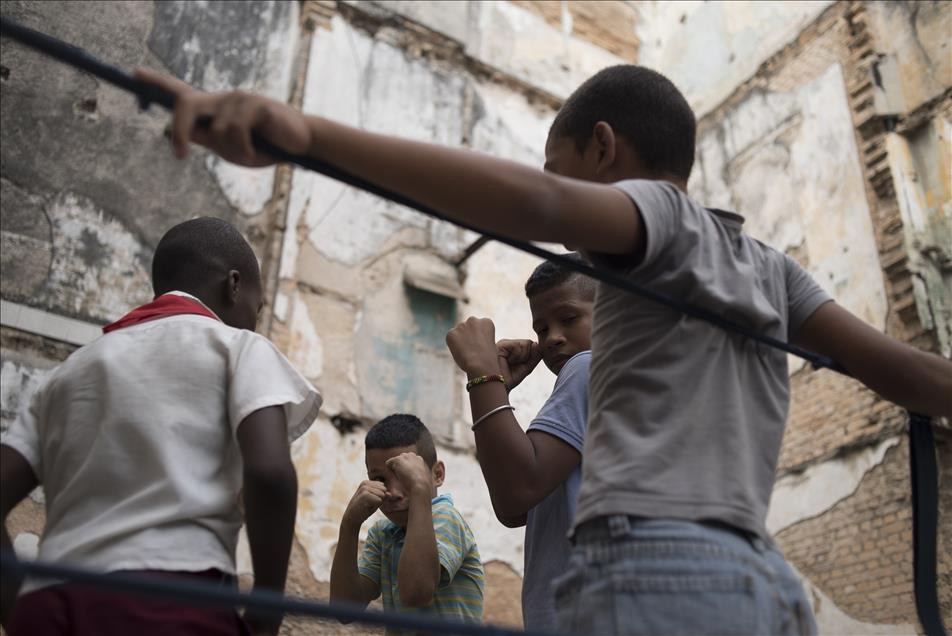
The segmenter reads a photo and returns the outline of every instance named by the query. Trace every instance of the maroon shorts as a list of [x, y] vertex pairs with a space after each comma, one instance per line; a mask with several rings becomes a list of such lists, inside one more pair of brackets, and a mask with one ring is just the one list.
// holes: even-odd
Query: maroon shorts
[[[208, 607], [186, 604], [162, 598], [120, 593], [95, 587], [69, 584], [62, 584], [46, 587], [22, 596], [18, 599], [9, 620], [8, 636], [248, 636], [251, 631], [233, 608]], [[234, 577], [215, 570], [201, 572], [141, 571], [127, 572], [153, 576], [201, 579], [230, 586], [234, 586]]]

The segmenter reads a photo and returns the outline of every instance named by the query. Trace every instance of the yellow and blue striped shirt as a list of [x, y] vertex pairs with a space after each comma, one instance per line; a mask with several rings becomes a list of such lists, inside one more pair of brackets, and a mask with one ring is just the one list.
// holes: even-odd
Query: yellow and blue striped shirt
[[400, 556], [405, 539], [405, 530], [387, 519], [382, 519], [371, 527], [358, 562], [358, 572], [377, 584], [383, 597], [384, 610], [405, 613], [424, 613], [466, 622], [481, 622], [483, 611], [484, 572], [473, 533], [447, 493], [432, 499], [432, 512], [438, 555], [442, 571], [440, 583], [431, 604], [422, 608], [404, 607], [400, 601], [397, 572]]

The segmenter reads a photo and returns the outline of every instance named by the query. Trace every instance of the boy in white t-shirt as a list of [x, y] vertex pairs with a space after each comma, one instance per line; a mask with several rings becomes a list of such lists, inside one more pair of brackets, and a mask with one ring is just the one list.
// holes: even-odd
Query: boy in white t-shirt
[[[296, 512], [297, 477], [290, 457], [289, 440], [301, 435], [316, 418], [322, 397], [268, 340], [254, 332], [263, 296], [257, 257], [238, 231], [229, 222], [201, 217], [173, 227], [160, 241], [153, 260], [154, 300], [104, 328], [105, 335], [75, 352], [47, 378], [2, 441], [0, 461], [4, 551], [13, 550], [4, 521], [12, 508], [40, 483], [46, 493], [46, 522], [38, 558], [106, 571], [141, 571], [235, 585], [235, 550], [242, 517], [238, 499], [242, 498], [257, 589], [284, 590]], [[3, 622], [10, 634], [243, 634], [277, 634], [281, 616], [239, 616], [232, 610], [194, 606], [47, 581], [27, 580], [14, 607], [17, 586], [3, 580]]]

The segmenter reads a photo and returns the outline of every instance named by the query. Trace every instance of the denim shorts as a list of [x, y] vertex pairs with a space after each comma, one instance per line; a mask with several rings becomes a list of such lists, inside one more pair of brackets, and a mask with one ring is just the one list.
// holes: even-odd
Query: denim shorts
[[815, 622], [800, 581], [777, 549], [758, 538], [725, 527], [687, 521], [611, 516], [588, 521], [575, 532], [575, 547], [566, 573], [555, 580], [554, 589], [559, 628], [565, 634], [606, 635], [754, 635], [811, 636], [817, 633]]

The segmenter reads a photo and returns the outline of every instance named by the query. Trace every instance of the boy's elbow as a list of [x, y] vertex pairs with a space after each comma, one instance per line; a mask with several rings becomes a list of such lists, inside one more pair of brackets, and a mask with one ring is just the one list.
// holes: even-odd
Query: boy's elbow
[[497, 511], [496, 517], [499, 522], [504, 526], [508, 528], [519, 528], [526, 525], [526, 514], [510, 516], [501, 515]]
[[422, 608], [431, 604], [436, 591], [435, 586], [422, 584], [407, 586], [401, 586], [399, 592], [401, 604], [407, 607], [418, 608]]
[[508, 527], [519, 527], [517, 526], [510, 526], [507, 521], [525, 516], [528, 512], [540, 502], [542, 498], [531, 488], [523, 486], [510, 489], [498, 499], [494, 506], [494, 511], [498, 520]]

